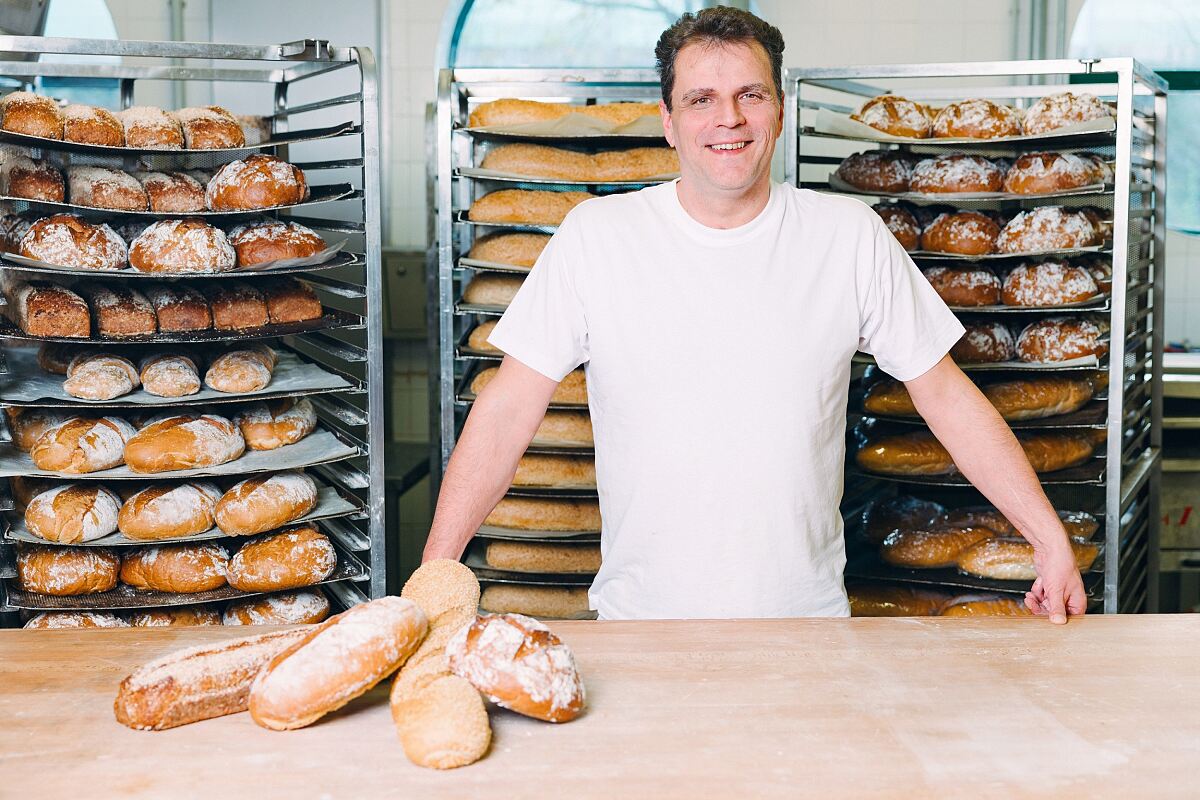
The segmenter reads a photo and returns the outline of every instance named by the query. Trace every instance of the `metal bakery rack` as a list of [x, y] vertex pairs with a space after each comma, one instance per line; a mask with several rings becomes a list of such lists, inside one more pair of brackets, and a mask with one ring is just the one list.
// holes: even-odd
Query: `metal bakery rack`
[[[1086, 314], [1109, 323], [1109, 353], [1095, 364], [1051, 369], [1051, 374], [1097, 368], [1107, 374], [1107, 399], [1067, 417], [1049, 417], [1019, 426], [1046, 429], [1090, 428], [1108, 437], [1094, 459], [1080, 467], [1041, 475], [1043, 485], [1057, 508], [1089, 511], [1100, 519], [1100, 554], [1085, 580], [1093, 606], [1107, 613], [1153, 611], [1157, 605], [1158, 539], [1162, 437], [1162, 383], [1166, 85], [1162, 78], [1130, 58], [896, 65], [786, 70], [783, 144], [787, 181], [816, 191], [845, 191], [829, 175], [842, 158], [858, 150], [904, 148], [923, 154], [967, 152], [1005, 156], [1044, 150], [1094, 152], [1113, 164], [1114, 184], [1083, 192], [1016, 196], [970, 201], [904, 196], [919, 204], [949, 202], [962, 208], [1017, 210], [1041, 205], [1092, 206], [1112, 215], [1112, 238], [1103, 251], [1111, 256], [1112, 284], [1110, 301], [1084, 308], [1037, 310], [992, 307], [971, 310], [972, 316], [1017, 324], [1053, 314]], [[1066, 90], [1092, 93], [1115, 106], [1115, 125], [1035, 138], [940, 142], [936, 138], [900, 141], [853, 128], [846, 117], [872, 97], [889, 92], [934, 106], [978, 96], [1024, 108], [1037, 98]], [[957, 505], [979, 504], [983, 499], [959, 478], [890, 478], [857, 472], [849, 452], [844, 506], [849, 553], [848, 577], [1024, 593], [1028, 583], [979, 580], [950, 570], [905, 570], [886, 565], [857, 536], [861, 511], [870, 500], [904, 492]], [[1014, 365], [1009, 375], [1046, 374], [1045, 365]], [[860, 420], [852, 386], [851, 427]], [[919, 266], [928, 259], [914, 253]]]
[[[523, 141], [589, 152], [644, 146], [666, 145], [660, 129], [619, 134], [574, 132], [555, 135], [473, 130], [468, 122], [471, 111], [480, 104], [505, 97], [581, 105], [627, 101], [654, 102], [661, 96], [657, 74], [647, 69], [460, 69], [440, 71], [436, 125], [436, 162], [430, 174], [435, 250], [431, 255], [431, 322], [438, 334], [431, 352], [438, 389], [431, 393], [435, 491], [474, 397], [470, 382], [482, 369], [499, 364], [499, 354], [470, 349], [466, 340], [473, 326], [503, 314], [503, 308], [463, 304], [462, 291], [476, 275], [487, 273], [521, 273], [527, 270], [465, 259], [477, 237], [500, 229], [552, 233], [555, 226], [521, 225], [486, 225], [473, 222], [466, 216], [473, 200], [500, 189], [583, 191], [604, 194], [635, 190], [655, 181], [573, 183], [539, 178], [491, 177], [477, 169], [488, 149], [505, 143]], [[486, 541], [500, 539], [548, 542], [596, 542], [598, 531], [565, 537], [551, 532], [516, 532], [484, 526], [466, 554], [466, 562], [483, 582], [579, 587], [589, 585], [593, 575], [551, 575], [490, 570], [483, 557]], [[512, 487], [508, 495], [596, 498], [595, 490], [543, 490]], [[529, 451], [592, 455], [589, 448], [534, 447]], [[551, 408], [587, 408], [552, 403]]]
[[[384, 595], [389, 588], [384, 523], [382, 301], [380, 257], [380, 181], [377, 66], [370, 48], [336, 46], [314, 39], [263, 46], [2, 36], [0, 52], [18, 54], [122, 57], [125, 64], [0, 60], [0, 73], [30, 89], [38, 75], [85, 82], [108, 78], [118, 83], [121, 109], [132, 105], [138, 86], [183, 83], [243, 86], [258, 106], [233, 110], [259, 112], [264, 139], [233, 150], [146, 151], [75, 144], [0, 132], [0, 143], [58, 164], [97, 164], [125, 169], [211, 169], [256, 152], [272, 153], [304, 169], [311, 187], [310, 199], [292, 206], [239, 214], [201, 213], [209, 223], [225, 228], [262, 215], [307, 225], [340, 250], [324, 263], [294, 265], [280, 271], [314, 288], [326, 310], [322, 319], [236, 332], [207, 331], [195, 337], [160, 334], [151, 341], [194, 342], [209, 348], [236, 341], [269, 341], [280, 355], [275, 382], [256, 395], [222, 395], [207, 389], [191, 397], [164, 402], [141, 392], [101, 403], [78, 400], [62, 392], [61, 381], [38, 370], [35, 343], [10, 322], [0, 332], [0, 406], [65, 407], [111, 413], [203, 406], [223, 414], [232, 401], [308, 395], [317, 411], [317, 431], [299, 442], [273, 451], [253, 452], [207, 473], [234, 476], [303, 467], [319, 486], [318, 506], [305, 518], [329, 536], [338, 552], [338, 565], [323, 585], [336, 609]], [[4, 538], [0, 546], [5, 611], [74, 608], [126, 608], [191, 604], [247, 594], [228, 588], [190, 596], [139, 592], [122, 585], [108, 593], [57, 598], [21, 591], [14, 579], [14, 543], [33, 540], [13, 502], [7, 481], [3, 481]], [[181, 215], [108, 211], [5, 198], [10, 211], [49, 214], [66, 211], [115, 224]], [[71, 278], [73, 270], [35, 265], [7, 253], [0, 257], [0, 269], [7, 278], [42, 279]], [[30, 462], [9, 443], [0, 443], [0, 475], [36, 474]], [[134, 474], [123, 468], [63, 477], [62, 481], [106, 481], [113, 487]], [[191, 282], [256, 278], [250, 271], [204, 275], [155, 275], [156, 280], [186, 278]], [[144, 275], [127, 270], [89, 276], [128, 281], [136, 288]], [[115, 534], [88, 545], [127, 546], [136, 543]], [[149, 476], [157, 480], [188, 477], [178, 472]], [[106, 339], [115, 352], [130, 345], [121, 340]], [[217, 529], [190, 540], [219, 537]]]

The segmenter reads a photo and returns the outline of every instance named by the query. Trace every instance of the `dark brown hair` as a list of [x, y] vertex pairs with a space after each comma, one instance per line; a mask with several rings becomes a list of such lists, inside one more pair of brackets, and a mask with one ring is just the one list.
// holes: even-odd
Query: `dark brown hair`
[[655, 48], [656, 66], [660, 76], [662, 96], [667, 108], [671, 109], [675, 61], [680, 50], [686, 45], [697, 42], [711, 44], [756, 42], [763, 47], [769, 58], [778, 100], [782, 100], [782, 56], [785, 44], [780, 30], [747, 11], [725, 6], [701, 9], [698, 13], [685, 13], [660, 36]]

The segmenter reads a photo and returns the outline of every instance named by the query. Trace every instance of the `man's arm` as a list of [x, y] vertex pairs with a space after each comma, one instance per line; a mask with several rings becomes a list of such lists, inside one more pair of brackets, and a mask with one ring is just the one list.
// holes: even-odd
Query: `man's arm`
[[543, 418], [558, 383], [506, 355], [496, 376], [484, 389], [474, 403], [448, 464], [442, 483], [432, 525], [422, 557], [423, 562], [440, 558], [458, 559], [471, 538], [511, 484], [517, 465]]
[[931, 369], [919, 377], [904, 383], [917, 409], [935, 435], [948, 450], [960, 472], [993, 503], [1034, 547], [1037, 578], [1025, 602], [1034, 613], [1049, 615], [1051, 622], [1066, 623], [1066, 614], [1084, 614], [1087, 602], [1072, 548], [1059, 517], [1044, 494], [1035, 473], [1011, 430], [986, 398], [947, 355]]

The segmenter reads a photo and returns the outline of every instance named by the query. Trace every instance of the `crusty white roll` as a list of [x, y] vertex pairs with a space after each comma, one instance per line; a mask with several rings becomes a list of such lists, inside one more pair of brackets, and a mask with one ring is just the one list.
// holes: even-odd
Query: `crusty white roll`
[[314, 480], [302, 472], [284, 472], [271, 475], [257, 476], [242, 481], [230, 488], [218, 501], [215, 511], [215, 520], [222, 532], [232, 536], [257, 534], [285, 525], [308, 514], [316, 505], [318, 492]]
[[137, 370], [129, 360], [117, 355], [105, 353], [83, 353], [72, 359], [67, 369], [67, 377], [63, 384], [65, 393], [78, 398], [99, 401], [108, 400], [128, 394], [141, 385]]
[[66, 547], [59, 545], [31, 545], [22, 543], [18, 545], [16, 562], [17, 586], [26, 591], [56, 596], [72, 596], [105, 592], [117, 587], [121, 558], [113, 549], [102, 547]]
[[122, 724], [140, 730], [160, 730], [247, 710], [250, 685], [255, 677], [273, 657], [304, 637], [305, 630], [284, 630], [178, 650], [141, 666], [122, 681], [114, 705], [115, 718]]
[[178, 545], [154, 545], [137, 549], [124, 557], [120, 572], [121, 582], [139, 589], [175, 593], [193, 593], [215, 590], [227, 584], [228, 554], [222, 545], [212, 542], [200, 542]]
[[313, 624], [321, 622], [328, 617], [330, 610], [330, 601], [317, 587], [293, 591], [281, 592], [231, 601], [222, 615], [222, 624], [227, 625], [276, 625]]
[[125, 447], [135, 434], [133, 426], [123, 419], [116, 417], [104, 417], [97, 419], [72, 418], [45, 432], [34, 444], [30, 450], [30, 456], [38, 469], [69, 474], [83, 474], [111, 468], [123, 464]]
[[117, 519], [118, 528], [126, 538], [149, 541], [154, 540], [183, 538], [206, 532], [214, 526], [215, 505], [221, 493], [214, 484], [203, 482], [153, 484], [136, 492], [121, 506]]
[[306, 631], [305, 636], [270, 661], [251, 685], [249, 707], [251, 717], [261, 726], [276, 730], [287, 730], [306, 726], [368, 691], [402, 665], [417, 648], [428, 630], [427, 618], [417, 603], [398, 597], [385, 597], [356, 606]]
[[240, 457], [246, 448], [239, 430], [228, 419], [210, 414], [199, 415], [185, 414], [170, 417], [147, 425], [128, 441], [125, 448], [125, 463], [135, 472], [147, 474], [210, 467], [226, 463]]
[[228, 574], [229, 584], [239, 590], [250, 592], [267, 592], [299, 588], [319, 583], [329, 577], [337, 566], [337, 553], [330, 539], [313, 527], [304, 526], [258, 537], [244, 544], [230, 560]]
[[213, 390], [229, 393], [245, 393], [259, 391], [265, 388], [271, 381], [277, 360], [274, 350], [264, 344], [252, 348], [227, 352], [213, 360], [204, 377], [204, 384]]
[[113, 533], [117, 527], [117, 516], [120, 505], [119, 497], [103, 486], [92, 484], [63, 484], [39, 494], [29, 502], [24, 515], [26, 527], [30, 533], [48, 541], [64, 544], [74, 544], [93, 541]]
[[140, 380], [146, 392], [161, 397], [183, 397], [200, 392], [201, 384], [197, 365], [191, 357], [180, 354], [163, 353], [146, 357], [140, 363]]
[[287, 397], [267, 402], [256, 403], [242, 409], [234, 418], [249, 449], [254, 450], [271, 450], [300, 441], [315, 429], [317, 420], [312, 401], [306, 397], [298, 398]]
[[516, 614], [479, 616], [453, 636], [447, 646], [448, 663], [453, 673], [469, 681], [473, 686], [498, 705], [534, 718], [556, 723], [570, 721], [582, 713], [585, 701], [584, 688], [569, 647], [543, 624], [529, 617]]

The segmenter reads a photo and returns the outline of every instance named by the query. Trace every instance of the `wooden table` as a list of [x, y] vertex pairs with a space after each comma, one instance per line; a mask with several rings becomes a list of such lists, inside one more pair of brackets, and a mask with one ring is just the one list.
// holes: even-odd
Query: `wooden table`
[[145, 797], [273, 798], [604, 797], [614, 800], [679, 797], [1196, 797], [1200, 785], [1200, 616], [1086, 617], [1059, 628], [1037, 619], [879, 619], [728, 622], [570, 622], [553, 626], [574, 649], [588, 688], [590, 711], [576, 722], [554, 727], [493, 709], [494, 743], [488, 757], [473, 766], [444, 773], [414, 767], [402, 755], [382, 687], [310, 728], [289, 732], [266, 731], [241, 714], [156, 733], [129, 730], [114, 722], [111, 705], [118, 682], [136, 665], [177, 647], [244, 633], [227, 629], [60, 631], [0, 631], [0, 798]]

